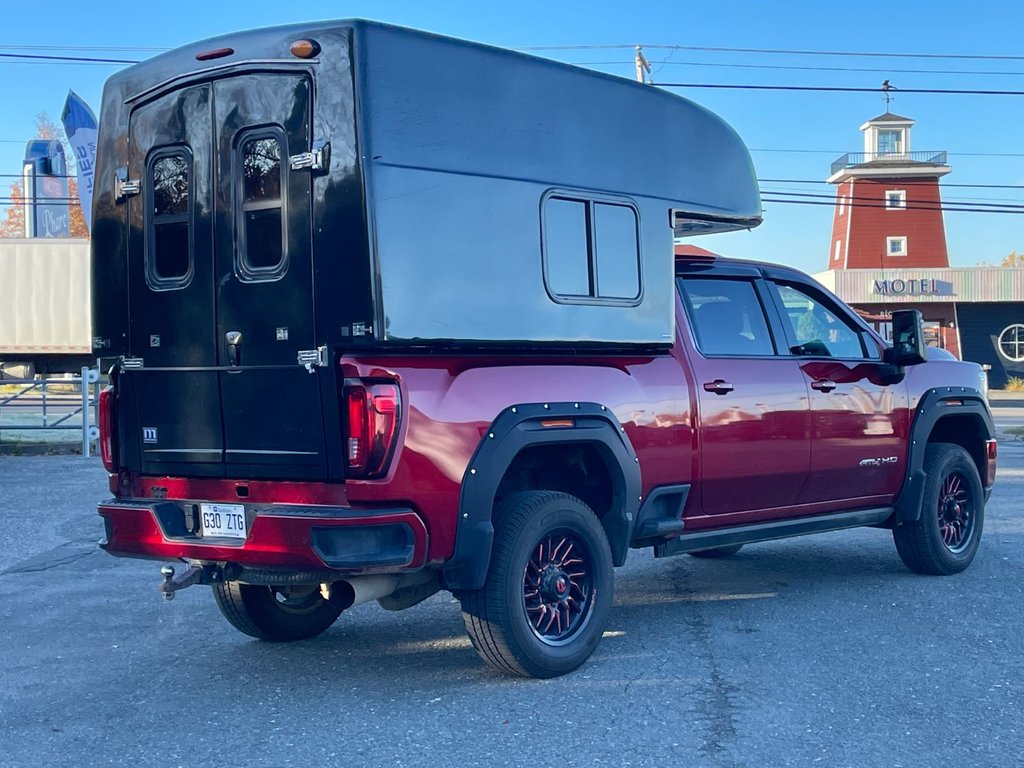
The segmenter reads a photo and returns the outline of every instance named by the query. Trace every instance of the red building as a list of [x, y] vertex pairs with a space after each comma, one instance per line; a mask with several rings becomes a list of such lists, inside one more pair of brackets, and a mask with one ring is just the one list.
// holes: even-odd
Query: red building
[[887, 339], [891, 333], [890, 315], [894, 309], [913, 307], [923, 312], [928, 343], [946, 349], [956, 356], [992, 366], [991, 384], [1001, 387], [1009, 376], [1024, 376], [1024, 269], [970, 267], [950, 268], [946, 242], [939, 179], [950, 171], [946, 151], [913, 151], [910, 139], [914, 120], [888, 112], [862, 124], [864, 152], [848, 153], [833, 162], [828, 182], [836, 185], [835, 207], [827, 270], [816, 278], [859, 312]]

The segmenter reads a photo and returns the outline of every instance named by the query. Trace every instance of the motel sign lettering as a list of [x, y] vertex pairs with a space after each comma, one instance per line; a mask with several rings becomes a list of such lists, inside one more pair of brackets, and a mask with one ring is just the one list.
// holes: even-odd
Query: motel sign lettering
[[887, 295], [938, 295], [951, 293], [949, 284], [935, 279], [896, 279], [873, 280], [873, 293]]

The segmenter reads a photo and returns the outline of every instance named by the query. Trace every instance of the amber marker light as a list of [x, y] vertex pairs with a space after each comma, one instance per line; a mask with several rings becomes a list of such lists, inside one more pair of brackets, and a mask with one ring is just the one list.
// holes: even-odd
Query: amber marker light
[[574, 420], [568, 419], [550, 419], [548, 420], [542, 420], [540, 423], [543, 428], [570, 428], [575, 426]]
[[299, 39], [290, 44], [290, 52], [296, 57], [304, 59], [310, 59], [317, 55], [321, 49], [320, 45], [315, 40], [307, 39]]
[[201, 52], [196, 54], [195, 57], [197, 61], [206, 61], [225, 57], [234, 54], [234, 48], [227, 47]]

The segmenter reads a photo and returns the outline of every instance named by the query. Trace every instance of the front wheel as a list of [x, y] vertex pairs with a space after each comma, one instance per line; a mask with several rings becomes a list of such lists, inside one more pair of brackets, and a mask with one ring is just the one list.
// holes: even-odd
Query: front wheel
[[286, 587], [242, 584], [237, 582], [224, 582], [213, 585], [213, 593], [218, 607], [226, 619], [238, 630], [257, 639], [274, 642], [296, 641], [313, 637], [327, 630], [340, 615], [342, 608], [324, 598], [321, 594], [319, 586]]
[[485, 661], [502, 672], [525, 677], [550, 678], [576, 670], [592, 654], [602, 636], [612, 600], [613, 585], [611, 552], [602, 526], [588, 506], [572, 495], [546, 491], [519, 493], [506, 500], [496, 512], [494, 547], [484, 588], [461, 595], [464, 623], [476, 650]]
[[927, 477], [919, 520], [899, 524], [893, 530], [894, 541], [901, 559], [912, 571], [923, 574], [946, 575], [963, 571], [971, 563], [979, 546], [984, 520], [984, 492], [977, 467], [965, 449], [956, 444], [932, 443], [927, 446], [924, 467]]

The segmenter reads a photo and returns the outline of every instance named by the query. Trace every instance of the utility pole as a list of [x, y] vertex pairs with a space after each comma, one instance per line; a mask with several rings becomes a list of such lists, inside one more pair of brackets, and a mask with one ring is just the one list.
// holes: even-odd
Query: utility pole
[[640, 45], [636, 45], [635, 49], [636, 81], [643, 83], [653, 83], [650, 77], [651, 71], [651, 65], [644, 55]]

